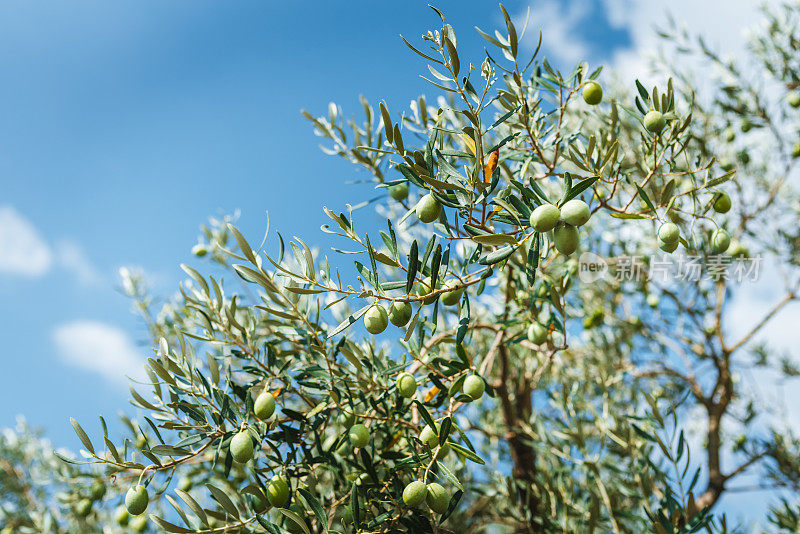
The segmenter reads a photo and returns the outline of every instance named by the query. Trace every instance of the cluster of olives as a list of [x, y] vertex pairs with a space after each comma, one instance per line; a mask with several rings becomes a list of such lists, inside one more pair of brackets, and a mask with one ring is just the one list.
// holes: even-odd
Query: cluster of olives
[[[676, 250], [680, 239], [680, 232], [678, 226], [670, 221], [661, 225], [657, 233], [659, 248], [666, 252], [671, 253]], [[729, 250], [731, 243], [731, 238], [726, 230], [719, 228], [712, 233], [709, 239], [711, 254], [722, 254]], [[732, 255], [743, 255], [744, 248], [738, 243], [736, 250], [732, 251]]]
[[[410, 303], [402, 301], [393, 301], [388, 312], [382, 305], [377, 302], [370, 307], [364, 315], [363, 320], [366, 330], [372, 334], [376, 335], [384, 332], [390, 323], [397, 327], [404, 327], [411, 319], [413, 311]], [[458, 287], [460, 282], [453, 280], [445, 284], [447, 290], [441, 293], [440, 300], [446, 306], [456, 305], [465, 291], [465, 287]], [[437, 289], [427, 276], [417, 287], [417, 296], [424, 297]], [[431, 304], [436, 301], [436, 295], [422, 300], [423, 304]]]
[[410, 483], [404, 488], [403, 495], [403, 500], [406, 505], [410, 507], [419, 507], [424, 501], [434, 513], [442, 514], [446, 512], [448, 508], [450, 500], [450, 496], [447, 491], [441, 484], [434, 482], [427, 484], [419, 480], [415, 480]]
[[[129, 488], [125, 498], [125, 507], [117, 512], [117, 522], [125, 521], [126, 526], [130, 516], [141, 516], [146, 510], [149, 503], [149, 496], [146, 488], [141, 483]], [[254, 457], [254, 444], [253, 439], [248, 430], [242, 429], [231, 438], [229, 445], [229, 451], [233, 459], [240, 463], [246, 463]], [[262, 421], [271, 418], [275, 410], [275, 398], [269, 391], [263, 390], [254, 401], [253, 414]]]
[[536, 232], [547, 232], [554, 229], [553, 242], [556, 250], [563, 255], [569, 255], [576, 251], [579, 241], [579, 236], [577, 228], [585, 224], [590, 219], [591, 213], [589, 207], [582, 199], [572, 199], [563, 204], [560, 208], [552, 204], [542, 204], [532, 211], [529, 222]]

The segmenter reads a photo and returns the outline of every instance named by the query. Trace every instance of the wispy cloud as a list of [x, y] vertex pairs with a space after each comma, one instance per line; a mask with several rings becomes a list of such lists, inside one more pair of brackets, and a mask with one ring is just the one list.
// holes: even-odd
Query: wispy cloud
[[79, 282], [85, 284], [95, 283], [102, 278], [100, 274], [77, 243], [68, 239], [60, 241], [53, 248], [40, 234], [34, 224], [17, 211], [13, 206], [0, 206], [0, 274], [40, 278], [55, 268], [60, 268], [74, 275]]
[[73, 274], [80, 283], [87, 285], [95, 283], [101, 279], [101, 275], [90, 261], [81, 247], [76, 243], [70, 240], [63, 240], [58, 243], [55, 248], [56, 262], [62, 268]]
[[[528, 26], [523, 43], [529, 49], [535, 48], [538, 42], [540, 27], [542, 31], [542, 47], [547, 57], [556, 64], [562, 65], [568, 68], [574, 66], [578, 61], [586, 59], [590, 56], [591, 48], [589, 42], [581, 36], [581, 30], [590, 10], [590, 3], [579, 1], [566, 2], [562, 0], [545, 0], [534, 4], [531, 10]], [[515, 19], [515, 25], [521, 29], [524, 23], [527, 12], [522, 12]]]
[[[678, 25], [686, 28], [690, 35], [701, 35], [711, 47], [725, 55], [736, 55], [745, 49], [745, 34], [752, 24], [760, 19], [758, 14], [760, 2], [749, 0], [650, 0], [646, 1], [632, 0], [603, 0], [608, 21], [617, 28], [624, 28], [629, 32], [631, 46], [615, 49], [610, 61], [613, 70], [618, 74], [622, 81], [637, 79], [651, 81], [647, 60], [657, 49], [660, 40], [655, 28], [666, 26], [668, 16], [672, 16]], [[778, 3], [774, 0], [765, 3]]]
[[11, 206], [0, 206], [0, 273], [4, 273], [35, 278], [42, 276], [49, 271], [53, 263], [53, 255], [49, 247], [39, 234], [33, 225]]
[[127, 377], [137, 380], [146, 380], [144, 369], [144, 350], [138, 348], [124, 331], [114, 326], [99, 321], [81, 320], [60, 325], [53, 332], [53, 340], [61, 360], [72, 366], [92, 372], [117, 385], [126, 383]]

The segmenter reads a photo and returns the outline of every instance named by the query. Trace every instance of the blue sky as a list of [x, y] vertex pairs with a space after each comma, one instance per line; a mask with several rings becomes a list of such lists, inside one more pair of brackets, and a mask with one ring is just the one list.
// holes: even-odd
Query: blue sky
[[[119, 409], [128, 409], [126, 383], [109, 377], [149, 355], [143, 327], [129, 312], [129, 303], [117, 289], [120, 266], [139, 266], [150, 276], [157, 293], [171, 293], [182, 276], [177, 264], [190, 261], [199, 226], [208, 216], [241, 209], [240, 226], [247, 236], [262, 236], [268, 210], [273, 227], [324, 247], [322, 205], [336, 207], [372, 196], [370, 186], [341, 186], [359, 175], [351, 165], [320, 153], [311, 128], [300, 116], [300, 108], [323, 114], [330, 100], [341, 104], [347, 113], [359, 111], [359, 93], [374, 101], [385, 99], [396, 112], [421, 93], [434, 94], [420, 77], [425, 65], [400, 42], [400, 33], [413, 42], [439, 20], [424, 1], [380, 2], [362, 0], [278, 2], [270, 1], [69, 1], [14, 0], [0, 3], [0, 320], [4, 341], [0, 379], [0, 426], [12, 426], [18, 413], [45, 429], [56, 444], [79, 448], [67, 419], [72, 415], [91, 428], [99, 412], [111, 419]], [[530, 34], [545, 31], [545, 53], [556, 63], [571, 65], [578, 58], [611, 63], [625, 74], [635, 72], [653, 38], [648, 28], [662, 20], [667, 2], [550, 0], [535, 2]], [[461, 56], [481, 62], [483, 43], [472, 27], [498, 28], [502, 21], [495, 1], [438, 1], [458, 33]], [[720, 32], [711, 21], [732, 23], [740, 31], [752, 13], [731, 9], [731, 2], [711, 2], [701, 8], [686, 0], [668, 2], [680, 20], [682, 12], [692, 29], [711, 32], [710, 43], [739, 45], [741, 32]], [[522, 16], [529, 3], [508, 1], [509, 12]], [[716, 19], [696, 10], [710, 10]]]

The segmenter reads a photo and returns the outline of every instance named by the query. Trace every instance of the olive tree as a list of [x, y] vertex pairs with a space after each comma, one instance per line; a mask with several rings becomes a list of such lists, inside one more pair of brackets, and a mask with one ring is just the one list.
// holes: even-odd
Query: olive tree
[[[763, 326], [797, 297], [798, 197], [791, 178], [796, 159], [798, 5], [790, 4], [767, 16], [773, 25], [754, 39], [746, 71], [700, 44], [695, 52], [727, 74], [723, 84], [695, 93], [693, 80], [665, 60], [659, 63], [671, 77], [659, 88], [626, 79], [626, 90], [604, 92], [597, 70], [582, 62], [566, 73], [520, 45], [523, 34], [502, 7], [506, 27], [492, 33], [478, 30], [488, 43], [485, 58], [460, 57], [456, 32], [437, 9], [441, 24], [418, 39], [403, 40], [428, 68], [425, 77], [440, 96], [432, 102], [420, 96], [401, 114], [362, 99], [363, 118], [348, 120], [335, 104], [324, 117], [303, 112], [325, 142], [324, 150], [355, 163], [382, 193], [376, 201], [325, 209], [334, 253], [329, 259], [297, 237], [289, 240], [268, 228], [263, 240], [243, 235], [228, 218], [210, 220], [193, 252], [209, 261], [207, 268], [182, 266], [189, 277], [160, 309], [140, 278], [126, 271], [124, 288], [147, 323], [154, 341], [147, 391], [131, 387], [132, 403], [142, 411], [128, 438], [93, 437], [74, 421], [87, 460], [110, 488], [106, 500], [168, 532], [474, 532], [731, 532], [737, 529], [711, 513], [732, 482], [749, 468], [764, 482], [795, 492], [800, 473], [796, 438], [773, 418], [750, 435], [745, 431], [769, 409], [740, 386], [735, 375], [748, 365], [777, 365], [787, 376], [797, 374], [791, 363], [770, 347], [751, 343]], [[737, 283], [723, 276], [658, 280], [652, 273], [657, 262], [692, 257], [706, 268], [745, 264], [739, 257], [765, 257], [785, 275], [787, 296], [745, 333], [726, 328]], [[776, 528], [797, 528], [796, 494], [788, 494], [770, 517]], [[701, 410], [705, 440], [693, 439], [681, 428]], [[687, 35], [664, 31], [683, 54], [695, 50]], [[765, 78], [781, 89], [764, 91]], [[381, 224], [364, 209], [374, 206]]]

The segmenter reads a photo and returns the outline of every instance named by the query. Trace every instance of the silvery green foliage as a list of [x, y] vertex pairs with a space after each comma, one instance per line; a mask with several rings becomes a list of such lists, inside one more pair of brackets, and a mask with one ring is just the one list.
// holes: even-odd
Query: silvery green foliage
[[[86, 533], [113, 532], [111, 519], [113, 510], [105, 499], [106, 495], [97, 498], [100, 492], [92, 496], [96, 484], [106, 486], [97, 473], [87, 473], [63, 459], [75, 460], [70, 453], [63, 451], [54, 451], [51, 443], [41, 436], [41, 432], [31, 429], [24, 419], [19, 419], [16, 427], [3, 429], [0, 433], [0, 524], [2, 534], [17, 533]], [[91, 511], [84, 517], [76, 513], [77, 504], [84, 499], [92, 501]]]
[[[146, 368], [152, 384], [132, 387], [132, 403], [144, 414], [127, 439], [116, 443], [75, 426], [90, 461], [101, 466], [118, 499], [136, 482], [148, 486], [152, 525], [167, 532], [353, 532], [475, 532], [490, 529], [521, 532], [732, 532], [724, 519], [709, 514], [732, 480], [756, 464], [767, 470], [764, 478], [789, 489], [797, 476], [795, 443], [783, 429], [761, 437], [736, 438], [721, 426], [738, 416], [748, 425], [761, 410], [737, 386], [735, 350], [774, 359], [771, 350], [752, 348], [746, 332], [727, 342], [725, 296], [737, 289], [728, 283], [603, 280], [584, 284], [577, 276], [579, 252], [588, 251], [605, 258], [656, 253], [658, 226], [669, 220], [679, 224], [681, 253], [709, 258], [711, 233], [722, 226], [738, 241], [790, 268], [789, 282], [796, 282], [797, 224], [787, 231], [768, 222], [797, 217], [796, 193], [774, 165], [794, 166], [786, 151], [721, 166], [715, 156], [732, 151], [716, 134], [731, 124], [754, 133], [736, 140], [739, 155], [769, 131], [781, 147], [787, 110], [774, 115], [765, 103], [737, 106], [740, 91], [721, 86], [708, 106], [694, 99], [691, 83], [680, 75], [660, 89], [629, 80], [632, 95], [607, 93], [601, 105], [589, 106], [581, 98], [582, 87], [600, 74], [583, 63], [563, 73], [535, 54], [523, 58], [520, 33], [503, 8], [505, 28], [486, 37], [489, 56], [471, 61], [459, 56], [456, 34], [440, 12], [441, 27], [408, 44], [427, 65], [426, 76], [441, 96], [433, 106], [421, 96], [402, 114], [362, 99], [363, 121], [347, 120], [334, 104], [324, 118], [304, 113], [327, 143], [326, 151], [359, 165], [379, 189], [407, 183], [408, 199], [380, 198], [375, 204], [382, 220], [377, 230], [364, 202], [326, 211], [335, 252], [329, 260], [304, 242], [268, 229], [263, 239], [242, 236], [229, 217], [210, 220], [193, 251], [211, 263], [182, 267], [189, 277], [165, 304], [151, 297], [137, 273], [124, 272], [123, 287], [150, 328], [155, 348]], [[533, 231], [528, 217], [544, 202], [559, 205], [582, 198], [593, 212], [589, 223], [578, 228], [579, 251], [571, 255], [555, 251], [553, 233]], [[412, 320], [374, 337], [366, 334], [360, 320], [374, 303], [388, 308], [394, 301], [412, 305]], [[451, 496], [445, 514], [402, 503], [403, 488], [412, 481], [439, 482]], [[232, 437], [244, 429], [256, 443], [254, 459], [238, 464], [227, 451]], [[264, 507], [265, 494], [274, 475], [285, 477], [292, 494], [285, 508]], [[687, 438], [681, 417], [705, 409], [707, 443]], [[443, 206], [432, 224], [417, 220], [416, 201], [429, 193]], [[277, 413], [263, 422], [253, 416], [254, 399], [265, 392], [275, 397]], [[414, 374], [420, 386], [414, 399], [401, 398], [394, 383], [400, 371]], [[476, 402], [459, 390], [469, 373], [484, 377], [487, 393]], [[347, 432], [353, 421], [369, 428], [369, 444], [354, 448]], [[664, 115], [666, 128], [656, 134], [644, 128], [643, 117], [655, 109]], [[724, 191], [734, 199], [732, 211], [718, 214], [710, 208]], [[793, 502], [788, 499], [772, 523], [790, 525]], [[426, 425], [439, 437], [429, 444], [417, 438]], [[776, 55], [771, 47], [755, 45], [754, 58]], [[732, 450], [735, 465], [720, 465], [723, 452]], [[463, 292], [453, 305], [443, 303], [451, 291]], [[794, 77], [793, 70], [768, 67], [768, 71]]]

